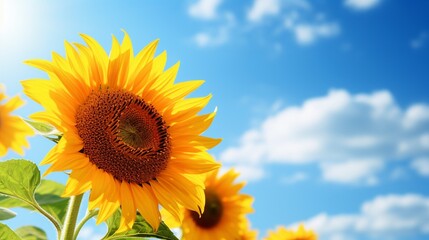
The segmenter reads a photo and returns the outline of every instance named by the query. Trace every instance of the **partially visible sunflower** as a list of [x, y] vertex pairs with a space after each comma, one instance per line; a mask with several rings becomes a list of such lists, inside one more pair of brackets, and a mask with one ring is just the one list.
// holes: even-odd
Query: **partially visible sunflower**
[[[17, 96], [12, 98], [8, 99], [7, 98], [4, 91], [4, 87], [0, 84], [0, 157], [5, 156], [9, 148], [10, 148], [22, 156], [24, 154], [23, 147], [29, 148], [29, 144], [25, 137], [33, 135], [33, 131], [20, 117], [11, 115], [11, 112], [23, 105], [24, 101]], [[4, 104], [3, 101], [7, 101]]]
[[248, 222], [245, 225], [244, 229], [240, 234], [239, 240], [256, 240], [258, 235], [258, 231], [256, 230], [252, 230], [250, 227], [250, 223], [249, 221], [245, 221]]
[[258, 232], [255, 230], [248, 230], [240, 234], [239, 240], [256, 240], [257, 238]]
[[269, 231], [267, 237], [263, 239], [266, 240], [317, 240], [317, 235], [311, 230], [306, 230], [302, 224], [299, 226], [297, 231], [289, 230], [282, 226], [280, 227], [275, 231]]
[[[198, 212], [190, 209], [183, 208], [182, 211], [184, 218], [181, 227], [183, 240], [209, 240], [213, 239], [220, 240], [235, 240], [241, 239], [241, 235], [246, 229], [247, 223], [246, 214], [253, 212], [252, 204], [253, 198], [247, 195], [238, 193], [246, 183], [233, 183], [239, 174], [232, 170], [230, 170], [222, 176], [218, 177], [218, 169], [209, 174], [205, 182], [205, 191], [206, 203], [204, 211], [201, 217]], [[163, 219], [169, 227], [176, 227], [181, 225], [177, 222], [175, 222], [168, 213], [163, 212]]]
[[129, 36], [125, 32], [125, 36], [121, 44], [113, 35], [112, 47], [109, 56], [96, 40], [86, 35], [81, 35], [87, 45], [65, 43], [66, 57], [53, 52], [52, 61], [40, 60], [32, 60], [27, 63], [48, 73], [50, 80], [40, 79], [27, 80], [22, 82], [26, 94], [45, 108], [45, 112], [41, 112], [31, 115], [33, 119], [50, 123], [63, 133], [61, 140], [47, 155], [41, 164], [52, 164], [45, 174], [55, 171], [71, 170], [63, 196], [78, 195], [90, 190], [89, 209], [99, 208], [97, 223], [105, 222], [120, 206], [122, 214], [119, 232], [130, 229], [135, 221], [137, 209], [154, 229], [158, 228], [160, 222], [159, 203], [180, 222], [182, 217], [179, 213], [180, 205], [196, 211], [204, 208], [204, 174], [218, 168], [219, 164], [206, 151], [218, 144], [221, 140], [200, 136], [210, 125], [216, 113], [197, 115], [210, 100], [211, 95], [199, 98], [184, 98], [190, 93], [199, 87], [204, 81], [198, 80], [174, 84], [179, 67], [179, 63], [164, 71], [167, 58], [165, 51], [154, 57], [158, 40], [153, 41], [135, 56]]

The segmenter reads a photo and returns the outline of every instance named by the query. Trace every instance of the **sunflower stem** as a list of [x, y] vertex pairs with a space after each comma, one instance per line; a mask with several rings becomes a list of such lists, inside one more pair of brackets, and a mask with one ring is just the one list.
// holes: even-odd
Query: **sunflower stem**
[[81, 229], [88, 220], [97, 215], [99, 211], [97, 210], [92, 210], [88, 211], [85, 217], [80, 221], [75, 230], [73, 240], [76, 240]]
[[61, 231], [61, 226], [59, 222], [50, 214], [45, 210], [34, 200], [34, 202], [26, 202], [32, 206], [38, 211], [52, 222], [55, 227], [57, 231], [57, 236], [60, 237]]
[[79, 194], [81, 195], [73, 196], [70, 198], [68, 207], [65, 219], [64, 226], [60, 239], [61, 240], [69, 240], [74, 239], [74, 235], [77, 218], [79, 212], [80, 206], [82, 200], [83, 194]]

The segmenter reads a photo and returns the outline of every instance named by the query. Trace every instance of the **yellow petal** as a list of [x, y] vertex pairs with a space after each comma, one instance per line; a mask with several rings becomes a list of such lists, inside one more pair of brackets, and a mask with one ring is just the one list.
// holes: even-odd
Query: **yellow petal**
[[120, 227], [118, 228], [117, 232], [121, 232], [126, 231], [131, 229], [135, 221], [136, 215], [136, 209], [133, 195], [131, 191], [130, 185], [128, 182], [122, 181], [120, 189], [121, 202], [127, 204], [123, 204], [121, 205], [122, 211], [122, 215], [120, 223]]
[[160, 223], [160, 213], [158, 207], [158, 201], [150, 187], [144, 183], [141, 187], [133, 183], [131, 186], [133, 194], [135, 198], [135, 203], [141, 214], [144, 218], [152, 227], [155, 232], [158, 228]]
[[77, 169], [72, 171], [66, 184], [65, 190], [63, 194], [62, 193], [62, 197], [68, 197], [81, 194], [87, 191], [91, 188], [91, 183], [90, 179], [92, 174], [92, 171], [88, 169]]
[[[204, 209], [204, 197], [200, 200], [199, 196], [204, 196], [203, 184], [204, 183], [194, 183], [190, 181], [184, 177], [180, 174], [168, 174], [166, 170], [157, 178], [159, 185], [158, 191], [164, 191], [168, 193], [174, 197], [180, 204], [186, 208], [194, 211], [199, 212], [200, 209]], [[200, 184], [200, 186], [197, 185]]]
[[163, 189], [159, 184], [157, 181], [150, 181], [151, 186], [156, 197], [159, 201], [159, 202], [166, 210], [170, 212], [175, 219], [177, 221], [182, 222], [183, 216], [179, 213], [181, 213], [181, 207], [177, 204], [176, 200], [171, 198], [170, 194]]
[[98, 224], [106, 220], [119, 208], [120, 204], [120, 183], [116, 180], [109, 174], [104, 174], [106, 179], [105, 191], [103, 200], [101, 204], [100, 203], [100, 208], [99, 213], [97, 217], [96, 224]]

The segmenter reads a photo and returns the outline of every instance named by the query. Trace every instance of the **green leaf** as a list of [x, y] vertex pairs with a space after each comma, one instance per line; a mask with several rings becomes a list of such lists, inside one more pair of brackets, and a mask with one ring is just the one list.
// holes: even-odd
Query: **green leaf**
[[[58, 220], [63, 223], [67, 209], [69, 198], [62, 198], [61, 195], [63, 193], [65, 186], [61, 184], [54, 181], [48, 180], [42, 180], [40, 185], [36, 190], [35, 194], [35, 198], [39, 205], [43, 208]], [[10, 208], [15, 207], [21, 207], [33, 210], [34, 208], [30, 205], [25, 202], [18, 199], [0, 195], [0, 207], [6, 207]]]
[[41, 229], [37, 227], [33, 226], [24, 226], [15, 230], [16, 234], [20, 236], [22, 240], [46, 240], [48, 239], [46, 233]]
[[111, 217], [106, 220], [107, 228], [108, 226], [108, 231], [105, 236], [105, 238], [109, 236], [112, 236], [119, 228], [120, 221], [121, 217], [121, 213], [120, 210], [117, 210]]
[[12, 197], [0, 194], [0, 207], [12, 208], [16, 207], [20, 207], [29, 208], [31, 209], [30, 205], [29, 205], [25, 202], [19, 199]]
[[68, 200], [67, 198], [67, 200], [62, 202], [43, 205], [41, 206], [56, 219], [61, 223], [64, 223], [65, 218], [67, 210]]
[[6, 225], [1, 223], [0, 224], [0, 239], [3, 240], [22, 240], [15, 232]]
[[115, 233], [119, 227], [121, 216], [121, 210], [117, 210], [106, 222], [108, 227], [108, 231], [106, 235], [102, 238], [106, 240], [120, 239], [122, 240], [142, 238], [153, 237], [161, 239], [174, 240], [178, 240], [171, 230], [169, 229], [165, 223], [161, 222], [157, 232], [154, 232], [153, 228], [148, 224], [140, 214], [138, 214], [135, 222], [131, 230], [115, 234]]
[[12, 218], [16, 216], [16, 213], [6, 208], [4, 208], [0, 207], [0, 221], [3, 220], [11, 219]]
[[25, 160], [7, 160], [9, 161], [0, 162], [0, 193], [6, 195], [18, 198], [25, 201], [30, 202], [34, 202], [34, 195], [36, 187], [40, 184], [40, 172], [36, 165], [32, 162]]
[[60, 196], [64, 192], [65, 186], [61, 184], [54, 181], [48, 180], [43, 180], [36, 192], [35, 196], [36, 200], [39, 204], [43, 208], [56, 218], [63, 224], [66, 213], [69, 199], [70, 198], [64, 198]]
[[30, 120], [24, 120], [40, 135], [41, 135], [46, 138], [57, 143], [60, 139], [62, 135], [55, 127], [47, 123]]
[[43, 179], [40, 185], [37, 189], [35, 193], [36, 199], [39, 204], [42, 205], [61, 202], [67, 199], [69, 198], [62, 198], [61, 196], [64, 191], [65, 187], [64, 185], [57, 182], [51, 180], [47, 180]]

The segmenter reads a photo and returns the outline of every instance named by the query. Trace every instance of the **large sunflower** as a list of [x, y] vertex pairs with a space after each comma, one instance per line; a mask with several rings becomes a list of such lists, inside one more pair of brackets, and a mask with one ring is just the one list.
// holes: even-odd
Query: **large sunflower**
[[45, 174], [55, 171], [71, 170], [63, 196], [78, 195], [90, 190], [89, 209], [99, 208], [97, 223], [103, 222], [120, 207], [122, 211], [121, 226], [118, 231], [130, 229], [134, 223], [137, 209], [156, 230], [160, 222], [159, 203], [180, 222], [179, 205], [197, 211], [204, 208], [204, 179], [202, 175], [220, 166], [206, 151], [218, 144], [221, 140], [200, 136], [210, 125], [216, 112], [203, 115], [197, 115], [209, 102], [211, 95], [199, 98], [184, 98], [191, 92], [198, 88], [204, 81], [191, 81], [174, 84], [174, 81], [179, 67], [179, 63], [164, 71], [167, 56], [165, 51], [154, 57], [158, 40], [153, 41], [134, 57], [130, 37], [126, 33], [121, 44], [114, 36], [109, 56], [91, 36], [81, 35], [86, 45], [65, 43], [66, 57], [62, 57], [54, 52], [52, 61], [40, 60], [32, 60], [27, 63], [48, 73], [50, 80], [40, 79], [27, 80], [22, 82], [26, 94], [44, 107], [45, 111], [32, 115], [33, 119], [50, 123], [63, 133], [61, 140], [47, 155], [41, 164], [52, 164]]
[[280, 227], [275, 231], [269, 231], [267, 237], [263, 239], [266, 240], [317, 240], [317, 236], [314, 232], [310, 230], [306, 230], [302, 224], [299, 226], [297, 231], [289, 230], [282, 226]]
[[[16, 116], [10, 115], [10, 113], [22, 105], [23, 101], [17, 96], [9, 99], [5, 99], [7, 98], [4, 92], [4, 89], [2, 85], [0, 85], [0, 157], [6, 155], [8, 148], [10, 148], [19, 154], [23, 156], [23, 147], [29, 147], [29, 143], [27, 142], [26, 137], [33, 134], [32, 130], [20, 117]], [[7, 101], [4, 104], [3, 101]]]
[[[195, 210], [183, 208], [182, 213], [184, 216], [181, 227], [183, 240], [209, 240], [213, 239], [220, 240], [236, 240], [241, 239], [241, 235], [246, 231], [248, 226], [246, 216], [247, 213], [253, 212], [252, 204], [253, 198], [247, 195], [238, 193], [245, 184], [241, 183], [233, 184], [238, 175], [234, 170], [230, 170], [222, 176], [218, 178], [218, 172], [217, 170], [207, 176], [205, 183], [206, 188], [205, 190], [206, 204], [202, 216]], [[171, 227], [175, 227], [180, 224], [174, 221], [167, 213], [163, 212], [164, 221]]]

